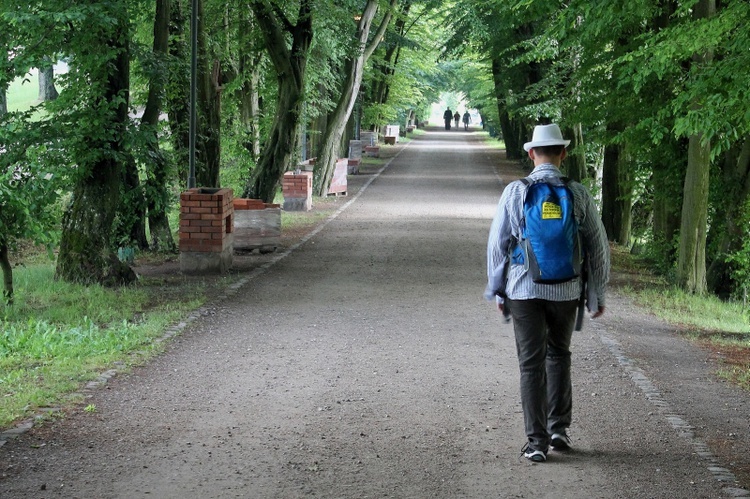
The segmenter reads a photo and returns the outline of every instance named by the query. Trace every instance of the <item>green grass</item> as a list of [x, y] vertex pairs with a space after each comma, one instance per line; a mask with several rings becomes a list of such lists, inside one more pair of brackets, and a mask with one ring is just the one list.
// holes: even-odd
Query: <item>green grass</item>
[[478, 131], [478, 133], [485, 135], [485, 144], [491, 147], [498, 149], [506, 149], [505, 144], [503, 140], [491, 137], [487, 131]]
[[38, 95], [38, 77], [35, 75], [24, 78], [16, 78], [10, 85], [7, 92], [8, 111], [26, 111], [37, 103]]
[[636, 304], [665, 321], [678, 327], [685, 337], [699, 345], [707, 348], [721, 364], [716, 374], [750, 391], [750, 324], [748, 320], [748, 310], [738, 301], [723, 301], [714, 296], [701, 296], [688, 293], [671, 285], [664, 279], [656, 276], [647, 269], [646, 265], [620, 248], [615, 248], [612, 253], [613, 268], [622, 275], [626, 275], [629, 285], [620, 290], [633, 299]]
[[750, 341], [750, 324], [743, 305], [736, 301], [723, 301], [714, 296], [703, 296], [687, 293], [668, 283], [666, 279], [651, 272], [646, 262], [632, 255], [621, 247], [614, 247], [611, 252], [613, 271], [627, 278], [628, 285], [621, 288], [624, 293], [632, 297], [636, 303], [667, 322], [680, 326], [687, 330], [698, 331], [703, 335], [739, 336]]
[[636, 302], [664, 320], [677, 325], [683, 326], [689, 330], [701, 331], [703, 334], [714, 333], [718, 335], [736, 334], [750, 341], [750, 328], [741, 303], [735, 302], [725, 302], [713, 296], [699, 296], [687, 293], [677, 288], [668, 287], [661, 289], [652, 288], [642, 289], [633, 295]]
[[74, 393], [81, 385], [117, 363], [125, 367], [140, 362], [159, 351], [152, 340], [161, 336], [166, 328], [205, 301], [203, 287], [193, 284], [170, 296], [158, 282], [152, 281], [148, 285], [112, 289], [95, 286], [86, 287], [54, 280], [53, 263], [18, 266], [14, 272], [16, 293], [14, 306], [3, 308], [4, 315], [0, 323], [0, 396], [3, 402], [0, 406], [0, 429], [43, 408], [64, 405], [69, 394]]

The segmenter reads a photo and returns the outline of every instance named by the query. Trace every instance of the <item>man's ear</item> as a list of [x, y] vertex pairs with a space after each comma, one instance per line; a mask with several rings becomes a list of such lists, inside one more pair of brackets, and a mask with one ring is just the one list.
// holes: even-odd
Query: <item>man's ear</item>
[[560, 157], [561, 161], [565, 159], [567, 156], [567, 149], [565, 148], [563, 148], [562, 152]]
[[533, 162], [535, 158], [534, 150], [532, 147], [528, 152], [528, 156]]

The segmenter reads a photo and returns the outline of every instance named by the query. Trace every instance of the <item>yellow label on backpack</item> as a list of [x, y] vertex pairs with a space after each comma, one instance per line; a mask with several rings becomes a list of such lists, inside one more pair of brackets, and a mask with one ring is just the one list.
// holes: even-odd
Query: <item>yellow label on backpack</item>
[[543, 202], [542, 207], [542, 219], [562, 219], [562, 210], [561, 206], [550, 202]]

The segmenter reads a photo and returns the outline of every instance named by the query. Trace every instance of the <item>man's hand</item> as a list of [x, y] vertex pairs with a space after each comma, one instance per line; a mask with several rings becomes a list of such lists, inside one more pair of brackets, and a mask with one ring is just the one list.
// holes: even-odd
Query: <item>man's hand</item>
[[506, 308], [503, 303], [497, 303], [497, 307], [498, 309], [502, 314], [506, 323], [509, 323], [511, 320], [511, 318], [509, 310], [506, 310]]
[[591, 315], [591, 319], [594, 319], [599, 317], [603, 315], [605, 311], [605, 307], [603, 306], [599, 306], [597, 311], [592, 314]]

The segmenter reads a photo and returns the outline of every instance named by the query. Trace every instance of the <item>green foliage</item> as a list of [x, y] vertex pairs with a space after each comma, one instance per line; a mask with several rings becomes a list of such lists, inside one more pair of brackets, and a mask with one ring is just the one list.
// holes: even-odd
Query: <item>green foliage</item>
[[57, 240], [55, 229], [58, 212], [52, 208], [56, 203], [59, 190], [65, 186], [65, 171], [59, 172], [52, 166], [60, 156], [60, 151], [50, 142], [44, 142], [46, 134], [44, 127], [28, 121], [28, 114], [10, 113], [0, 119], [0, 147], [5, 153], [0, 155], [0, 243], [11, 245], [20, 239], [28, 239], [37, 243], [50, 244]]
[[[724, 257], [730, 265], [730, 275], [735, 284], [734, 289], [737, 298], [742, 299], [747, 305], [750, 281], [750, 199], [744, 205], [742, 211], [742, 215], [738, 220], [738, 226], [744, 228], [742, 236], [742, 244], [740, 249]], [[750, 321], [750, 307], [744, 311]]]
[[[363, 83], [363, 87], [370, 90], [385, 85], [388, 89], [388, 99], [384, 102], [366, 101], [363, 115], [363, 126], [368, 127], [379, 127], [391, 123], [397, 123], [412, 110], [420, 110], [425, 113], [430, 104], [438, 100], [441, 91], [450, 84], [448, 77], [437, 62], [440, 56], [442, 44], [447, 36], [443, 26], [435, 18], [434, 10], [428, 4], [414, 3], [406, 16], [400, 19], [404, 24], [403, 34], [391, 30], [370, 59]], [[399, 23], [392, 22], [391, 26], [395, 28]], [[392, 52], [391, 60], [385, 57]]]

